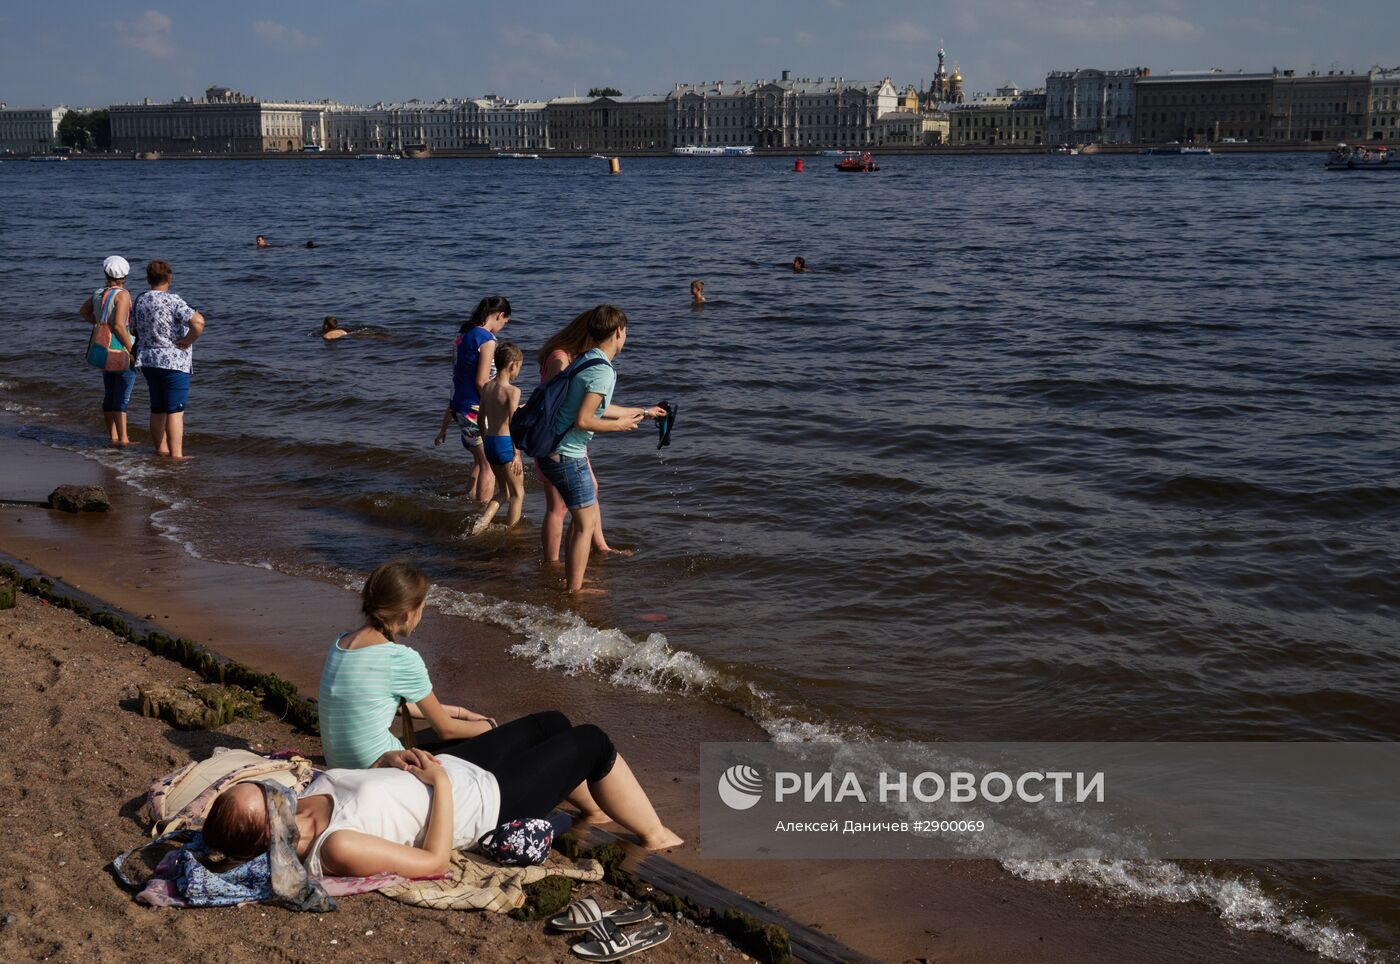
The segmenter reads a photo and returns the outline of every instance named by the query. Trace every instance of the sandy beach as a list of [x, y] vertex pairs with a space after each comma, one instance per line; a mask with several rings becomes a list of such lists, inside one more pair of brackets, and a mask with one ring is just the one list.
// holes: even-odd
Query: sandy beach
[[[6, 730], [4, 802], [10, 844], [1, 858], [0, 902], [7, 917], [0, 940], [7, 957], [143, 956], [176, 942], [182, 954], [215, 945], [226, 921], [236, 916], [246, 959], [321, 959], [349, 946], [370, 959], [564, 959], [568, 946], [532, 925], [481, 915], [416, 911], [371, 895], [343, 900], [341, 912], [324, 918], [300, 917], [272, 908], [185, 912], [155, 911], [136, 905], [101, 869], [111, 857], [142, 839], [134, 808], [149, 781], [220, 743], [272, 750], [291, 745], [314, 755], [317, 741], [272, 720], [236, 723], [217, 733], [182, 734], [132, 711], [135, 687], [141, 680], [181, 681], [187, 672], [63, 613], [24, 597], [0, 622]], [[1020, 882], [987, 862], [706, 861], [696, 822], [696, 759], [700, 740], [762, 739], [757, 727], [738, 715], [702, 702], [616, 689], [599, 680], [545, 673], [509, 656], [511, 636], [498, 628], [431, 613], [415, 638], [435, 676], [470, 679], [472, 708], [503, 718], [553, 706], [606, 728], [634, 765], [670, 824], [692, 844], [669, 856], [681, 865], [828, 934], [870, 959], [961, 961], [1297, 961], [1317, 959], [1273, 937], [1227, 928], [1203, 907], [1113, 900], [1077, 888]], [[312, 696], [325, 644], [355, 617], [356, 596], [341, 587], [259, 569], [197, 560], [157, 534], [149, 519], [155, 507], [90, 461], [22, 440], [7, 432], [4, 499], [41, 500], [57, 482], [99, 482], [112, 494], [113, 512], [72, 517], [29, 506], [0, 509], [0, 549], [109, 603], [261, 670], [276, 672]], [[731, 946], [686, 924], [652, 959], [739, 957]]]

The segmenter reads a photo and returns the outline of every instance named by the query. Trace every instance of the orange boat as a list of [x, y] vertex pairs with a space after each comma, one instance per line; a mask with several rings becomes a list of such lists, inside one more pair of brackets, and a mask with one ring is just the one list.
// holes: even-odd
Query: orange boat
[[880, 170], [879, 166], [874, 164], [872, 154], [868, 152], [863, 152], [858, 156], [845, 158], [834, 165], [839, 172], [874, 172]]

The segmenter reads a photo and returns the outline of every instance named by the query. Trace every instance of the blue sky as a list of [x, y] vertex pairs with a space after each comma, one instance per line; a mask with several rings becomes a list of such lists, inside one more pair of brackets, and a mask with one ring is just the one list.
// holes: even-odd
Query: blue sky
[[1147, 66], [1152, 69], [1293, 67], [1300, 70], [1400, 65], [1400, 1], [1354, 0], [1344, 3], [1255, 0], [878, 0], [707, 0], [683, 3], [556, 0], [452, 3], [445, 0], [246, 0], [240, 3], [101, 0], [0, 0], [0, 100], [14, 106], [47, 104], [92, 105], [199, 93], [217, 83], [265, 98], [328, 98], [358, 103], [412, 98], [471, 97], [485, 93], [544, 98], [606, 84], [634, 93], [663, 93], [678, 81], [769, 78], [788, 67], [798, 76], [892, 77], [901, 85], [930, 77], [940, 37], [960, 64], [971, 92], [1010, 83], [1036, 87], [1050, 68]]

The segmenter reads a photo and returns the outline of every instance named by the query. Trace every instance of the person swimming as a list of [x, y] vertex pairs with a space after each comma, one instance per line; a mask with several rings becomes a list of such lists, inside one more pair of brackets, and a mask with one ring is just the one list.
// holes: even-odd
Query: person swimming
[[691, 302], [693, 306], [701, 305], [706, 302], [704, 291], [704, 280], [692, 280], [690, 286]]
[[804, 257], [798, 256], [793, 259], [791, 266], [792, 270], [796, 273], [804, 273], [809, 270]]
[[313, 240], [309, 240], [303, 245], [307, 249], [313, 249], [318, 247], [317, 243]]
[[259, 249], [264, 249], [270, 247], [264, 236], [260, 235], [256, 235], [255, 246]]
[[342, 327], [338, 319], [332, 315], [327, 315], [324, 319], [321, 331], [321, 337], [325, 340], [335, 340], [346, 336], [350, 333]]

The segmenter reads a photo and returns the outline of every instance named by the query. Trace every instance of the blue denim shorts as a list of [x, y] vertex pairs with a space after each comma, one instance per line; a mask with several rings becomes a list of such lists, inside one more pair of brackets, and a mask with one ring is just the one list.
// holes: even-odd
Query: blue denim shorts
[[148, 367], [141, 367], [146, 381], [150, 397], [150, 410], [152, 414], [171, 414], [183, 412], [187, 403], [190, 379], [190, 374], [174, 370]]
[[113, 412], [122, 413], [126, 412], [135, 382], [136, 370], [128, 367], [125, 371], [117, 372], [103, 372], [104, 394], [102, 408], [103, 412]]
[[596, 501], [596, 492], [588, 458], [572, 458], [558, 455], [535, 460], [544, 477], [563, 497], [568, 508], [577, 509], [593, 505]]

